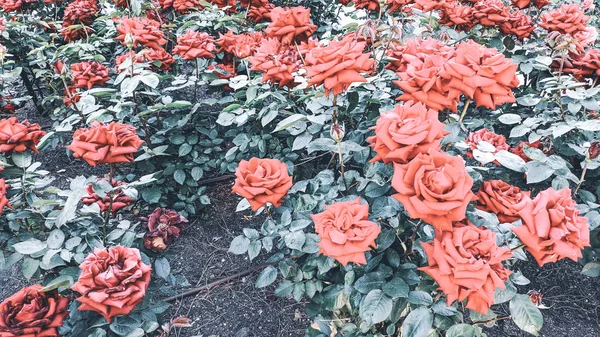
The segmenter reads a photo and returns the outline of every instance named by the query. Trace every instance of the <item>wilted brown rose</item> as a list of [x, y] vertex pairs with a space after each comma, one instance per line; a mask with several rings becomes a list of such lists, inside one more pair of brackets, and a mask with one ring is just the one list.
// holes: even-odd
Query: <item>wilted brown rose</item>
[[511, 88], [516, 88], [520, 84], [516, 74], [518, 66], [494, 48], [488, 48], [471, 40], [458, 44], [454, 57], [444, 65], [444, 70], [439, 74], [444, 78], [449, 80], [449, 98], [458, 99], [461, 94], [473, 99], [477, 105], [492, 109], [505, 103], [512, 103], [516, 101]]
[[574, 34], [585, 30], [590, 17], [586, 16], [579, 4], [565, 4], [554, 10], [548, 11], [542, 14], [540, 18], [541, 21], [538, 25], [549, 31], [555, 31], [564, 34]]
[[582, 257], [581, 250], [590, 245], [590, 233], [587, 218], [580, 216], [580, 212], [577, 208], [577, 203], [572, 199], [570, 188], [564, 188], [558, 191], [550, 188], [541, 192], [532, 200], [526, 200], [523, 208], [518, 212], [523, 221], [523, 225], [510, 228], [525, 245], [528, 252], [533, 255], [540, 267], [547, 263], [554, 262], [564, 258], [568, 258], [575, 261]]
[[[0, 215], [1, 217], [4, 207], [9, 207], [7, 208], [12, 209], [12, 207], [7, 197], [7, 190], [12, 186], [8, 184], [7, 185], [5, 179], [1, 178], [0, 179]], [[0, 171], [2, 171], [4, 167], [0, 167]]]
[[294, 86], [294, 74], [302, 65], [302, 61], [296, 49], [286, 45], [282, 45], [279, 40], [271, 38], [264, 38], [260, 45], [250, 60], [252, 66], [251, 70], [263, 72], [262, 81], [266, 83], [274, 83], [282, 87], [286, 86], [290, 88]]
[[60, 337], [58, 329], [63, 325], [63, 321], [69, 314], [68, 309], [69, 299], [64, 297], [60, 296], [56, 290], [41, 292], [43, 288], [41, 285], [37, 284], [32, 286], [23, 288], [11, 296], [5, 299], [0, 305], [0, 337]]
[[212, 58], [216, 57], [212, 53], [215, 49], [214, 40], [208, 33], [189, 30], [184, 33], [184, 34], [177, 37], [177, 44], [173, 50], [173, 53], [181, 56], [185, 60], [193, 60], [197, 58]]
[[[89, 205], [96, 203], [99, 207], [101, 212], [106, 212], [110, 208], [113, 215], [115, 215], [117, 211], [128, 206], [134, 202], [134, 200], [123, 193], [121, 189], [111, 192], [103, 197], [100, 197], [94, 190], [92, 184], [89, 184], [86, 190], [87, 195], [84, 195], [81, 199], [83, 204]], [[127, 184], [125, 182], [113, 180], [110, 185], [114, 188], [125, 185]], [[101, 178], [97, 181], [108, 181], [108, 179]], [[110, 203], [112, 198], [112, 204]]]
[[271, 19], [272, 23], [264, 30], [266, 37], [276, 38], [281, 41], [282, 44], [294, 44], [294, 42], [306, 41], [316, 30], [317, 26], [310, 23], [310, 9], [299, 6], [297, 7], [289, 8], [275, 7], [271, 12]]
[[115, 316], [126, 315], [132, 312], [136, 305], [142, 301], [144, 297], [151, 278], [151, 267], [143, 263], [138, 249], [119, 246], [104, 249], [96, 248], [93, 253], [89, 254], [80, 265], [81, 273], [78, 280], [71, 288], [82, 295], [76, 299], [82, 304], [77, 310], [84, 311], [93, 311], [99, 313], [110, 323]]
[[434, 279], [446, 296], [446, 300], [448, 307], [456, 300], [460, 301], [467, 300], [466, 308], [473, 310], [485, 315], [494, 303], [494, 293], [496, 289], [506, 289], [504, 282], [512, 272], [503, 266], [502, 262], [513, 256], [508, 248], [501, 248], [496, 245], [496, 233], [482, 227], [478, 227], [466, 222], [455, 223], [452, 231], [436, 231], [433, 243], [421, 243], [428, 259], [428, 266], [418, 268]]
[[392, 180], [392, 187], [399, 193], [393, 194], [394, 198], [400, 201], [411, 218], [419, 218], [429, 223], [437, 229], [445, 231], [452, 231], [452, 222], [459, 221], [465, 218], [467, 205], [474, 199], [474, 195], [471, 191], [473, 180], [466, 171], [465, 162], [461, 157], [449, 155], [443, 152], [430, 148], [427, 154], [420, 153], [407, 164], [394, 164], [394, 174]]
[[93, 166], [100, 164], [109, 164], [129, 162], [133, 162], [135, 153], [144, 142], [137, 136], [135, 127], [129, 125], [113, 122], [106, 124], [96, 121], [88, 128], [81, 128], [75, 131], [72, 144], [66, 147], [73, 152], [76, 158], [81, 158]]
[[148, 231], [144, 236], [144, 246], [145, 248], [155, 252], [162, 252], [177, 239], [188, 220], [175, 211], [161, 208], [156, 208], [148, 218], [142, 218], [141, 220], [145, 222]]
[[438, 120], [438, 112], [429, 109], [422, 103], [407, 102], [403, 105], [398, 105], [391, 111], [382, 114], [377, 121], [376, 125], [371, 129], [375, 130], [375, 136], [368, 138], [368, 140], [377, 154], [370, 162], [381, 160], [386, 164], [392, 162], [404, 164], [408, 162], [420, 153], [427, 153], [430, 148], [436, 149], [440, 149], [440, 140], [449, 133], [443, 130], [445, 125]]
[[350, 262], [358, 264], [367, 264], [365, 252], [369, 251], [371, 247], [376, 248], [375, 241], [382, 229], [374, 222], [368, 220], [369, 210], [369, 204], [361, 204], [360, 198], [355, 200], [344, 202], [336, 202], [331, 205], [325, 207], [325, 211], [320, 213], [311, 215], [315, 226], [315, 232], [320, 236], [320, 242], [317, 243], [321, 249], [319, 253], [326, 256], [332, 257], [345, 266]]
[[484, 181], [477, 194], [477, 208], [484, 211], [496, 214], [501, 223], [510, 223], [520, 219], [519, 212], [524, 205], [524, 200], [529, 199], [530, 192], [526, 191], [521, 191], [518, 187], [510, 185], [501, 180], [492, 180], [490, 181]]
[[21, 122], [18, 121], [17, 117], [11, 117], [9, 118], [0, 120], [0, 153], [20, 152], [24, 152], [29, 149], [36, 153], [39, 153], [37, 146], [43, 136], [47, 133], [42, 131], [39, 124], [32, 124], [25, 120]]
[[235, 183], [231, 191], [247, 199], [254, 211], [259, 209], [269, 203], [278, 208], [283, 202], [283, 198], [292, 186], [292, 179], [289, 175], [287, 165], [276, 159], [268, 159], [252, 158], [248, 161], [244, 160], [240, 161], [235, 173], [236, 177]]
[[160, 46], [166, 45], [167, 41], [164, 37], [164, 33], [160, 29], [160, 23], [157, 21], [143, 17], [138, 17], [130, 18], [126, 16], [120, 19], [117, 29], [118, 35], [114, 40], [121, 41], [123, 45], [127, 44], [126, 38], [129, 36], [133, 39], [132, 47], [136, 48], [140, 45], [154, 49], [164, 49]]
[[360, 73], [372, 72], [375, 62], [371, 57], [371, 54], [363, 52], [366, 47], [366, 42], [357, 42], [350, 36], [346, 36], [339, 41], [335, 40], [331, 41], [327, 46], [321, 46], [310, 50], [304, 58], [306, 65], [307, 76], [309, 79], [308, 86], [324, 86], [326, 95], [333, 91], [334, 95], [338, 95], [347, 89], [353, 83], [358, 83], [367, 81]]
[[109, 71], [107, 67], [102, 64], [98, 62], [94, 61], [87, 61], [85, 62], [76, 63], [71, 65], [71, 79], [75, 88], [87, 88], [88, 90], [95, 86], [101, 86], [108, 82], [110, 77], [108, 77]]

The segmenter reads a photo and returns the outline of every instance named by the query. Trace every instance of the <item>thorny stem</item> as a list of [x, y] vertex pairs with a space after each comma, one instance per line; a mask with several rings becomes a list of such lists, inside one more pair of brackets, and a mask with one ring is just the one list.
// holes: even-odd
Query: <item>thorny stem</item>
[[296, 47], [298, 54], [304, 66], [306, 66], [306, 64], [301, 52], [299, 46], [295, 40], [294, 39], [294, 43]]
[[466, 115], [466, 113], [471, 101], [469, 99], [465, 104], [465, 105], [459, 119], [459, 123], [462, 124], [464, 119]]
[[588, 166], [588, 160], [586, 160], [584, 166], [583, 170], [578, 183], [574, 191], [574, 194], [577, 194], [578, 191], [585, 180], [585, 176], [587, 172]]
[[64, 75], [62, 75], [60, 76], [65, 89], [65, 91], [71, 103], [71, 105], [78, 114], [83, 118], [85, 118], [84, 116], [77, 106], [72, 94], [68, 87], [68, 85], [66, 82]]
[[473, 322], [472, 325], [483, 325], [491, 323], [497, 321], [508, 319], [512, 318], [511, 317], [510, 315], [506, 316], [496, 317], [495, 318], [484, 321]]
[[[103, 228], [103, 235], [104, 233], [103, 241], [104, 247], [107, 247], [107, 235], [108, 227], [110, 220], [112, 212], [113, 202], [113, 197], [112, 192], [109, 193], [110, 201], [108, 209], [105, 212]], [[112, 184], [114, 176], [114, 167], [112, 163], [109, 164], [110, 169], [109, 174], [109, 183], [112, 187]]]
[[524, 248], [526, 245], [524, 244], [522, 244], [518, 246], [511, 249], [510, 251], [513, 252], [520, 249]]
[[341, 141], [337, 141], [337, 145], [339, 157], [340, 166], [341, 170], [341, 177], [345, 187], [346, 191], [350, 190], [348, 188], [348, 186], [345, 177], [345, 168], [343, 160], [342, 150], [341, 145]]

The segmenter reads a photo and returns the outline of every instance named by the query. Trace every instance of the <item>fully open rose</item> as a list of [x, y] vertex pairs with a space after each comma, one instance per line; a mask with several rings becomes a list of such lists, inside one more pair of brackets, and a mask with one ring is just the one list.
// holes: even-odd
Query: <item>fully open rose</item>
[[290, 88], [294, 86], [294, 74], [302, 65], [302, 61], [296, 49], [289, 46], [281, 44], [277, 39], [264, 38], [259, 47], [250, 59], [252, 66], [252, 70], [263, 72], [262, 82], [278, 84], [280, 88], [286, 86]]
[[88, 62], [84, 62], [76, 63], [71, 65], [72, 77], [71, 79], [74, 84], [74, 88], [81, 88], [90, 89], [95, 86], [101, 86], [110, 80], [108, 76], [109, 70], [104, 65], [98, 62], [94, 61]]
[[426, 154], [422, 153], [418, 155], [406, 165], [394, 164], [394, 175], [392, 181], [392, 186], [398, 193], [392, 196], [401, 202], [405, 209], [412, 218], [419, 218], [429, 223], [439, 230], [452, 230], [452, 223], [464, 219], [467, 206], [474, 196], [471, 191], [473, 180], [466, 171], [465, 162], [461, 157], [449, 155], [431, 148]]
[[270, 18], [272, 22], [264, 31], [267, 37], [276, 38], [281, 41], [282, 44], [294, 44], [294, 42], [306, 41], [316, 30], [318, 27], [310, 23], [310, 9], [299, 6], [300, 7], [287, 8], [277, 7], [271, 10]]
[[549, 31], [555, 31], [564, 34], [570, 34], [572, 35], [585, 30], [590, 17], [585, 15], [585, 13], [579, 4], [565, 4], [555, 10], [544, 12], [540, 17], [541, 22], [538, 25]]
[[492, 180], [490, 181], [484, 181], [480, 189], [477, 194], [477, 208], [489, 212], [496, 214], [501, 223], [509, 223], [520, 219], [519, 210], [523, 207], [525, 200], [529, 200], [530, 192], [522, 191], [517, 187], [508, 184], [501, 180]]
[[76, 130], [73, 136], [73, 142], [67, 148], [74, 152], [74, 157], [83, 159], [90, 165], [95, 166], [98, 164], [110, 164], [135, 161], [133, 155], [144, 142], [136, 135], [136, 129], [132, 126], [113, 122], [106, 124], [95, 121], [90, 128], [84, 128]]
[[42, 131], [39, 124], [32, 124], [25, 120], [20, 123], [16, 117], [11, 117], [7, 119], [0, 120], [0, 153], [17, 152], [23, 152], [29, 149], [38, 154], [39, 152], [36, 146], [39, 144], [40, 140], [47, 132]]
[[77, 310], [84, 311], [94, 311], [100, 313], [109, 323], [115, 316], [129, 314], [144, 297], [151, 277], [151, 267], [142, 262], [140, 254], [137, 249], [120, 246], [104, 249], [95, 249], [93, 253], [87, 256], [80, 266], [81, 273], [77, 282], [71, 288], [82, 295], [76, 299], [83, 304]]
[[439, 288], [445, 293], [448, 307], [455, 300], [462, 301], [467, 299], [466, 308], [474, 310], [485, 315], [494, 303], [494, 290], [506, 288], [504, 282], [512, 272], [502, 265], [502, 261], [510, 258], [512, 254], [508, 248], [501, 248], [496, 246], [496, 234], [488, 229], [477, 227], [469, 223], [455, 223], [452, 231], [436, 231], [434, 240], [430, 243], [421, 243], [428, 259], [428, 266], [419, 268], [430, 276], [439, 284]]
[[58, 329], [62, 326], [64, 320], [68, 314], [67, 308], [69, 300], [59, 295], [57, 291], [39, 292], [43, 287], [39, 284], [28, 287], [25, 287], [3, 301], [0, 305], [0, 337], [59, 337]]
[[157, 21], [143, 17], [138, 17], [130, 18], [126, 16], [120, 19], [117, 29], [119, 35], [114, 39], [120, 41], [125, 45], [127, 44], [128, 35], [132, 40], [131, 47], [135, 48], [141, 45], [153, 49], [161, 49], [163, 45], [167, 44], [167, 40], [164, 38], [164, 34], [160, 29], [160, 23]]
[[358, 264], [366, 264], [365, 252], [370, 250], [371, 247], [376, 248], [375, 240], [382, 229], [374, 222], [368, 220], [369, 208], [369, 204], [361, 204], [360, 198], [353, 201], [341, 202], [336, 202], [331, 205], [325, 207], [325, 211], [321, 213], [311, 215], [315, 225], [315, 231], [320, 237], [319, 247], [321, 247], [320, 253], [335, 259], [345, 266], [350, 262]]
[[[1, 217], [4, 207], [7, 207], [11, 209], [12, 209], [12, 207], [6, 195], [8, 188], [10, 188], [10, 184], [6, 184], [6, 182], [4, 178], [0, 179], [0, 215]], [[4, 167], [0, 167], [0, 171], [2, 171]]]
[[385, 164], [392, 162], [401, 163], [405, 164], [420, 153], [426, 153], [429, 148], [440, 149], [440, 140], [449, 133], [443, 130], [444, 126], [438, 119], [438, 112], [429, 109], [422, 103], [407, 102], [403, 105], [398, 105], [391, 111], [382, 114], [373, 128], [376, 134], [368, 139], [377, 154], [377, 156], [372, 159], [372, 163], [382, 159]]
[[276, 159], [266, 159], [252, 158], [248, 161], [244, 160], [240, 162], [235, 172], [236, 178], [232, 191], [247, 199], [254, 211], [256, 211], [268, 203], [278, 207], [283, 203], [282, 199], [287, 193], [292, 186], [292, 179], [289, 175], [287, 165]]
[[523, 225], [511, 228], [525, 245], [527, 251], [533, 255], [540, 267], [547, 263], [554, 262], [567, 257], [575, 261], [582, 256], [581, 250], [590, 244], [590, 232], [587, 218], [580, 216], [580, 211], [576, 208], [577, 204], [571, 197], [571, 192], [569, 188], [564, 188], [558, 191], [550, 188], [541, 192], [532, 200], [526, 200], [523, 208], [518, 212], [523, 221]]
[[177, 44], [173, 50], [173, 54], [179, 55], [185, 60], [193, 60], [197, 58], [212, 58], [216, 57], [212, 53], [215, 49], [214, 40], [208, 33], [189, 30], [184, 33], [184, 34], [177, 37]]

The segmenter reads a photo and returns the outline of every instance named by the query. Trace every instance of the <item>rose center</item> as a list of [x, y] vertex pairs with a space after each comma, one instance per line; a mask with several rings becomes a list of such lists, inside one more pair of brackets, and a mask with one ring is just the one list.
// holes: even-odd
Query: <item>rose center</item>
[[431, 191], [437, 194], [444, 194], [453, 189], [453, 184], [452, 180], [445, 172], [443, 167], [430, 171], [426, 172], [424, 176], [424, 185]]

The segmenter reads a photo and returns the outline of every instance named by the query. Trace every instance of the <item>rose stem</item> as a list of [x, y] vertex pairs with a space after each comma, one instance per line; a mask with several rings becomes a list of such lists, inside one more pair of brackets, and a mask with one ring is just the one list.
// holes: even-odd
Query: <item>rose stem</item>
[[194, 100], [192, 101], [196, 102], [197, 93], [197, 89], [199, 80], [199, 65], [198, 58], [195, 58], [196, 68], [196, 77], [194, 91]]
[[[107, 233], [108, 227], [112, 212], [113, 202], [113, 197], [110, 192], [108, 195], [110, 199], [109, 207], [106, 211], [104, 219], [103, 232], [104, 235], [103, 242], [105, 248], [107, 245]], [[114, 167], [112, 163], [110, 163], [109, 166], [110, 170], [109, 171], [109, 183], [112, 187], [113, 186], [112, 181], [113, 183], [114, 171]]]
[[588, 162], [586, 159], [583, 170], [578, 183], [574, 191], [574, 194], [577, 194], [578, 191], [585, 180], [584, 179], [587, 172], [588, 166]]
[[341, 141], [337, 141], [337, 145], [338, 149], [339, 159], [341, 170], [341, 177], [345, 187], [346, 192], [347, 191], [349, 191], [347, 183], [345, 177], [345, 167], [344, 167], [342, 151], [341, 145]]
[[466, 115], [466, 113], [471, 101], [469, 100], [466, 102], [460, 117], [459, 119], [459, 123], [463, 124], [462, 123]]
[[524, 244], [522, 244], [516, 247], [511, 249], [510, 251], [513, 252], [515, 251], [523, 248], [527, 246]]
[[497, 321], [508, 319], [512, 318], [511, 317], [509, 314], [508, 316], [504, 316], [498, 317], [484, 321], [473, 322], [472, 325], [476, 325], [483, 324], [483, 325]]

